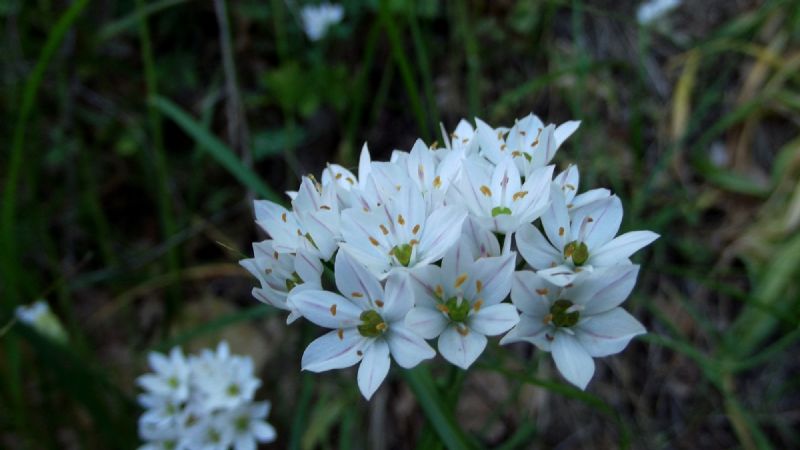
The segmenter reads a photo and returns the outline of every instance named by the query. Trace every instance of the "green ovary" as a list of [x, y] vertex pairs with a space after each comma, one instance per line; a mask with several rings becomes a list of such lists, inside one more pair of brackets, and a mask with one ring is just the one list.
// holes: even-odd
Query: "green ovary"
[[373, 310], [363, 311], [360, 317], [362, 324], [357, 327], [358, 332], [365, 337], [377, 337], [384, 333], [388, 329], [387, 325], [379, 314]]
[[499, 215], [511, 215], [512, 213], [511, 209], [507, 207], [501, 206], [497, 206], [499, 207], [494, 207], [491, 212], [492, 216], [492, 217], [496, 217]]
[[559, 299], [554, 302], [550, 309], [550, 313], [549, 318], [553, 325], [560, 327], [571, 327], [577, 324], [581, 314], [577, 311], [567, 312], [568, 309], [574, 305], [572, 301], [563, 299]]
[[584, 264], [588, 260], [589, 256], [588, 248], [585, 243], [576, 241], [572, 241], [565, 246], [564, 251], [564, 257], [567, 258], [572, 257], [572, 261], [576, 266], [580, 266]]

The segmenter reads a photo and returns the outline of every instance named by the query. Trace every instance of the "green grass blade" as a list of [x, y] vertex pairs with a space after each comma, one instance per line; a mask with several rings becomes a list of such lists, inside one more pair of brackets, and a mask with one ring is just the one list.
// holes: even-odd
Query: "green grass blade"
[[270, 187], [261, 180], [255, 172], [247, 168], [238, 158], [232, 150], [178, 106], [170, 101], [162, 97], [155, 97], [150, 101], [160, 112], [180, 126], [180, 128], [196, 141], [203, 148], [221, 165], [243, 185], [250, 188], [263, 198], [277, 202], [282, 202], [282, 198], [275, 193]]
[[451, 415], [447, 412], [445, 400], [438, 394], [428, 369], [422, 365], [412, 369], [402, 371], [403, 376], [414, 393], [419, 404], [428, 420], [446, 447], [452, 450], [461, 450], [475, 448], [468, 440]]

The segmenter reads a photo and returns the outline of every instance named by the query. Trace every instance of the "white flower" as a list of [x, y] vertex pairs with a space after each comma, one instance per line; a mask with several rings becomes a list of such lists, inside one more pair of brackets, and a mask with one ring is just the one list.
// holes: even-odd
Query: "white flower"
[[637, 10], [637, 19], [640, 24], [646, 25], [656, 21], [680, 5], [681, 0], [647, 0], [641, 4]]
[[[418, 138], [404, 162], [407, 168], [409, 178], [423, 195], [429, 212], [443, 205], [445, 195], [451, 184], [458, 174], [462, 158], [460, 153], [447, 150], [432, 150]], [[437, 156], [442, 157], [441, 161]]]
[[302, 8], [301, 15], [304, 30], [307, 35], [312, 41], [316, 41], [322, 38], [325, 34], [330, 26], [337, 24], [342, 20], [344, 14], [344, 10], [342, 6], [338, 4], [323, 3], [318, 5], [307, 5]]
[[15, 313], [17, 320], [31, 327], [40, 333], [52, 339], [64, 343], [67, 339], [67, 335], [59, 319], [52, 311], [46, 301], [39, 300], [30, 305], [21, 305], [16, 308]]
[[239, 263], [260, 281], [261, 288], [253, 288], [252, 294], [255, 298], [264, 303], [290, 312], [286, 323], [291, 323], [301, 316], [296, 311], [292, 311], [286, 300], [288, 293], [295, 289], [321, 289], [321, 276], [323, 272], [323, 266], [319, 259], [309, 251], [304, 249], [298, 250], [296, 254], [282, 253], [275, 251], [272, 240], [268, 240], [253, 244], [254, 258], [242, 260]]
[[336, 250], [341, 234], [339, 228], [339, 202], [334, 188], [325, 189], [307, 177], [303, 177], [300, 188], [292, 201], [293, 210], [289, 210], [274, 202], [263, 200], [255, 201], [256, 223], [272, 237], [274, 250], [280, 253], [294, 253], [300, 250], [307, 250], [321, 259], [328, 260]]
[[169, 396], [156, 395], [150, 394], [143, 394], [138, 397], [139, 402], [146, 410], [139, 420], [139, 432], [141, 436], [147, 439], [168, 440], [179, 437], [177, 431], [182, 417], [184, 400], [178, 400]]
[[200, 402], [198, 404], [202, 410], [209, 411], [222, 408], [222, 409], [233, 408], [251, 400], [256, 390], [260, 385], [260, 381], [253, 376], [253, 364], [251, 359], [230, 354], [229, 348], [226, 342], [221, 342], [215, 351], [204, 349], [199, 356], [191, 361], [194, 384]]
[[369, 400], [387, 375], [390, 364], [390, 354], [401, 367], [412, 368], [422, 361], [433, 357], [436, 353], [423, 339], [412, 332], [405, 326], [403, 319], [413, 304], [413, 295], [408, 278], [400, 274], [389, 277], [384, 288], [376, 277], [346, 252], [342, 250], [337, 255], [335, 263], [335, 276], [337, 288], [342, 295], [324, 291], [305, 290], [291, 293], [289, 300], [307, 319], [320, 326], [334, 330], [313, 341], [304, 352], [302, 359], [302, 369], [317, 372], [348, 367], [360, 362], [358, 373], [358, 384], [363, 396]]
[[550, 206], [541, 218], [547, 240], [534, 225], [526, 224], [522, 226], [516, 236], [517, 249], [538, 274], [554, 284], [564, 286], [574, 281], [580, 272], [589, 272], [595, 268], [629, 262], [628, 257], [638, 250], [654, 241], [660, 236], [650, 231], [633, 231], [614, 237], [619, 229], [623, 213], [621, 202], [617, 196], [612, 196], [591, 202], [580, 208], [569, 211], [562, 190], [553, 183]]
[[348, 209], [342, 213], [342, 224], [343, 242], [339, 245], [378, 277], [385, 277], [394, 268], [411, 268], [428, 264], [438, 261], [460, 236], [462, 225], [466, 217], [466, 212], [458, 206], [450, 205], [441, 207], [428, 214], [422, 193], [413, 185], [404, 185], [381, 206], [367, 211], [356, 208]]
[[223, 413], [212, 413], [200, 419], [197, 424], [190, 429], [184, 439], [184, 445], [189, 448], [199, 450], [227, 450], [233, 443], [233, 429], [232, 424], [228, 421]]
[[148, 356], [150, 367], [156, 373], [150, 373], [140, 376], [137, 380], [139, 385], [151, 394], [178, 401], [183, 401], [187, 399], [189, 394], [189, 385], [190, 367], [182, 351], [176, 347], [171, 350], [168, 357], [156, 352], [151, 352]]
[[455, 152], [461, 152], [465, 158], [477, 154], [479, 149], [478, 139], [475, 138], [475, 130], [468, 121], [461, 119], [456, 128], [449, 136], [441, 124], [441, 130], [444, 144], [446, 149]]
[[472, 252], [471, 245], [463, 240], [460, 245], [454, 246], [443, 259], [442, 266], [425, 266], [411, 272], [415, 294], [416, 304], [405, 318], [407, 326], [426, 339], [438, 338], [438, 348], [443, 357], [453, 364], [466, 369], [479, 357], [488, 342], [486, 337], [502, 334], [515, 325], [519, 319], [517, 312], [513, 305], [502, 302], [510, 292], [516, 256], [513, 252], [497, 257], [487, 257], [475, 259], [478, 255]]
[[244, 404], [228, 412], [226, 420], [230, 421], [230, 426], [232, 433], [232, 437], [234, 450], [255, 450], [258, 442], [264, 443], [276, 440], [276, 433], [273, 427], [265, 421], [270, 409], [269, 401], [250, 404]]
[[608, 356], [622, 351], [633, 337], [647, 332], [643, 326], [619, 306], [628, 296], [635, 284], [639, 265], [617, 265], [596, 270], [571, 287], [558, 287], [531, 271], [520, 271], [515, 273], [511, 296], [513, 303], [522, 313], [519, 324], [501, 340], [501, 344], [523, 341], [530, 342], [542, 350], [551, 352], [557, 368], [568, 381], [584, 390], [594, 373], [594, 357]]
[[495, 167], [476, 158], [470, 158], [463, 161], [462, 171], [459, 181], [453, 185], [451, 200], [467, 207], [471, 216], [477, 219], [481, 225], [493, 231], [506, 234], [514, 232], [523, 224], [530, 223], [545, 211], [548, 203], [553, 170], [553, 166], [537, 168], [522, 182], [520, 172], [511, 157], [505, 157]]
[[480, 153], [494, 164], [498, 164], [508, 156], [512, 157], [522, 175], [527, 177], [536, 169], [546, 166], [553, 158], [558, 149], [568, 137], [572, 135], [580, 125], [580, 121], [569, 121], [557, 127], [552, 124], [546, 126], [537, 116], [530, 114], [524, 118], [515, 122], [514, 126], [506, 132], [502, 129], [494, 129], [479, 119], [476, 119], [478, 139], [480, 143]]

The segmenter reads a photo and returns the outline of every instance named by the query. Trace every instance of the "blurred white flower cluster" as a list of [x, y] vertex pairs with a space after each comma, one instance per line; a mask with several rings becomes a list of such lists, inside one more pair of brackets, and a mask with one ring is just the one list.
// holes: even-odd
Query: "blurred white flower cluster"
[[[365, 144], [356, 174], [339, 165], [329, 165], [319, 178], [303, 176], [298, 192], [290, 192], [291, 208], [267, 201], [255, 202], [256, 222], [271, 238], [254, 244], [254, 258], [240, 261], [261, 283], [252, 293], [258, 300], [289, 312], [288, 324], [301, 317], [330, 330], [310, 344], [302, 358], [302, 369], [317, 372], [358, 365], [358, 386], [368, 400], [388, 374], [391, 360], [408, 369], [437, 354], [427, 341], [437, 339], [438, 352], [450, 363], [467, 370], [487, 347], [487, 337], [505, 334], [500, 343], [526, 341], [552, 354], [557, 367], [566, 379], [583, 390], [594, 373], [593, 358], [620, 352], [634, 336], [646, 332], [643, 326], [619, 306], [633, 289], [639, 269], [628, 257], [659, 237], [648, 230], [617, 235], [623, 215], [621, 200], [605, 188], [579, 193], [578, 167], [570, 166], [556, 176], [551, 161], [562, 144], [580, 126], [578, 121], [547, 125], [532, 113], [509, 128], [494, 128], [476, 118], [476, 128], [463, 119], [451, 135], [443, 131], [443, 147], [417, 141], [409, 152], [395, 150], [388, 162], [373, 161]], [[332, 270], [335, 283], [323, 283], [323, 273]]]
[[323, 3], [315, 5], [304, 5], [300, 13], [304, 30], [309, 39], [313, 41], [319, 40], [324, 37], [330, 27], [340, 22], [344, 15], [344, 10], [342, 6], [338, 4]]
[[167, 355], [153, 352], [148, 356], [152, 372], [141, 376], [136, 380], [145, 392], [139, 396], [139, 403], [146, 409], [139, 421], [139, 435], [146, 442], [139, 450], [224, 450], [232, 448], [236, 450], [255, 450], [258, 442], [273, 442], [276, 436], [275, 429], [265, 421], [270, 409], [270, 402], [254, 402], [253, 397], [261, 382], [254, 377], [252, 358], [230, 354], [228, 344], [222, 341], [215, 351], [205, 349], [198, 355], [192, 355], [187, 358], [179, 348], [175, 348]]

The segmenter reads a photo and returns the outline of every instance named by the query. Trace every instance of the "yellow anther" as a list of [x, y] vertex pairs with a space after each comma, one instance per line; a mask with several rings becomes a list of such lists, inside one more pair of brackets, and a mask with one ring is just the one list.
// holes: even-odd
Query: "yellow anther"
[[545, 325], [549, 325], [552, 321], [554, 317], [553, 318], [553, 314], [548, 314], [543, 317], [543, 322]]
[[512, 200], [515, 201], [516, 201], [525, 197], [528, 193], [528, 191], [520, 191], [514, 194], [513, 193]]
[[492, 192], [488, 186], [484, 185], [483, 184], [480, 188], [481, 194], [482, 192], [485, 196], [490, 197], [492, 196]]
[[376, 301], [375, 299], [375, 303], [378, 307], [382, 307], [384, 306], [384, 302], [381, 300], [377, 299]]
[[468, 274], [464, 273], [462, 273], [456, 278], [455, 283], [455, 288], [459, 288], [468, 278]]
[[405, 220], [401, 213], [399, 214], [397, 218], [397, 222], [401, 225], [405, 225]]
[[374, 237], [370, 236], [369, 239], [370, 243], [374, 246], [379, 246], [379, 243]]
[[477, 300], [473, 306], [473, 310], [476, 312], [478, 312], [481, 308], [483, 304], [483, 300], [479, 300], [481, 299]]
[[420, 228], [420, 224], [416, 224], [412, 229], [412, 233], [415, 234], [417, 234], [419, 232]]
[[540, 289], [536, 289], [536, 293], [543, 296], [547, 295], [549, 292], [550, 291], [546, 288], [542, 288]]
[[442, 185], [440, 176], [436, 176], [433, 181], [433, 186], [436, 188], [440, 188], [441, 186]]
[[343, 329], [338, 329], [337, 332], [337, 334], [340, 340], [343, 340]]
[[467, 336], [469, 333], [469, 329], [465, 326], [461, 325], [457, 325], [459, 326], [456, 326], [456, 329], [459, 334], [463, 336]]
[[286, 223], [287, 221], [287, 216], [286, 212], [283, 212], [281, 215], [281, 217], [282, 221]]
[[340, 179], [341, 179], [343, 175], [342, 173], [338, 173], [335, 175], [335, 179], [339, 180]]
[[446, 314], [449, 313], [449, 309], [446, 305], [442, 304], [437, 304], [436, 307], [438, 310]]
[[364, 295], [360, 292], [355, 291], [351, 293], [351, 296], [355, 298], [362, 298]]
[[337, 310], [337, 306], [338, 305], [334, 304], [330, 307], [330, 311], [333, 317], [334, 315], [335, 317]]
[[476, 293], [480, 293], [482, 291], [483, 285], [481, 280], [476, 280], [475, 285], [476, 283]]
[[559, 227], [559, 231], [558, 232], [559, 236], [564, 236], [565, 232], [565, 231], [564, 227]]
[[384, 235], [388, 235], [389, 233], [388, 229], [382, 224], [379, 225], [379, 226], [381, 230]]

